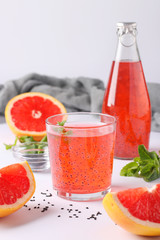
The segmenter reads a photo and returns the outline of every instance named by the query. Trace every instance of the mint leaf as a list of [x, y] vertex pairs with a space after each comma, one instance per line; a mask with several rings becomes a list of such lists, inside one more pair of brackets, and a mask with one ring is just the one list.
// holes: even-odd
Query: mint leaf
[[136, 157], [132, 160], [135, 162], [139, 163], [141, 161], [140, 158], [141, 157]]
[[157, 159], [157, 155], [158, 156], [156, 152], [152, 151], [154, 152], [151, 152], [147, 151], [147, 150], [144, 145], [139, 145], [138, 148], [139, 155], [141, 160], [152, 159]]
[[19, 140], [21, 143], [30, 142], [35, 142], [32, 136], [21, 136], [20, 138], [19, 136]]
[[72, 135], [74, 133], [72, 132], [74, 131], [70, 130], [62, 133], [65, 135]]
[[121, 169], [120, 176], [130, 176], [143, 178], [145, 182], [146, 181], [149, 182], [154, 180], [160, 177], [160, 158], [156, 152], [154, 151], [150, 152], [146, 149], [144, 145], [139, 145], [138, 147], [139, 157], [134, 158], [133, 161], [128, 164]]
[[57, 122], [57, 124], [61, 127], [54, 127], [54, 131], [60, 133], [58, 134], [67, 135], [72, 135], [73, 133], [73, 131], [72, 130], [68, 130], [64, 127], [63, 127], [66, 122], [66, 120], [65, 120], [61, 122]]
[[160, 177], [160, 176], [156, 169], [155, 168], [151, 168], [153, 169], [146, 175], [148, 176], [144, 176], [143, 179], [147, 182], [153, 181]]
[[146, 165], [140, 166], [140, 171], [142, 176], [146, 176], [144, 175], [148, 176], [146, 175], [150, 174], [150, 171], [151, 173], [154, 168], [154, 163], [147, 163]]
[[25, 144], [25, 148], [26, 150], [29, 149], [37, 149], [37, 151], [31, 151], [26, 153], [35, 154], [35, 153], [39, 154], [45, 152], [41, 150], [47, 145], [45, 144], [47, 141], [47, 135], [43, 137], [41, 141], [41, 144], [38, 144], [37, 141], [34, 140], [32, 136], [22, 136], [18, 138], [17, 136], [14, 143], [15, 144], [4, 144], [6, 148], [6, 150], [10, 149], [14, 146], [16, 146], [18, 139], [20, 143], [24, 143]]
[[122, 168], [120, 174], [120, 176], [133, 176], [137, 175], [139, 170], [139, 166], [138, 163], [134, 162], [131, 162], [129, 163]]
[[45, 135], [41, 140], [41, 142], [47, 142], [47, 135]]
[[59, 127], [61, 128], [56, 128], [58, 129], [54, 130], [60, 134], [65, 135], [72, 135], [73, 131], [71, 130], [66, 131], [68, 130], [63, 127]]
[[64, 126], [64, 125], [66, 122], [66, 120], [61, 121], [63, 122], [59, 122], [59, 121], [56, 123], [60, 126]]
[[18, 138], [19, 137], [16, 137], [15, 142], [12, 144], [6, 144], [4, 143], [6, 150], [9, 150], [10, 149], [17, 144]]

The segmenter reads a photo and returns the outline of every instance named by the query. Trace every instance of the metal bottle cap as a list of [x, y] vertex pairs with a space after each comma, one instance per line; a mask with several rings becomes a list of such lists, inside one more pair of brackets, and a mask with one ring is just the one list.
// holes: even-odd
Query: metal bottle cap
[[117, 28], [125, 27], [129, 27], [136, 28], [137, 26], [136, 22], [118, 22], [117, 24]]
[[117, 25], [117, 27], [122, 27], [126, 26], [127, 27], [128, 26], [137, 27], [137, 23], [135, 22], [118, 22]]
[[131, 47], [136, 41], [137, 27], [136, 29], [137, 25], [136, 22], [118, 22], [117, 25], [117, 33], [119, 37], [121, 44], [125, 47]]

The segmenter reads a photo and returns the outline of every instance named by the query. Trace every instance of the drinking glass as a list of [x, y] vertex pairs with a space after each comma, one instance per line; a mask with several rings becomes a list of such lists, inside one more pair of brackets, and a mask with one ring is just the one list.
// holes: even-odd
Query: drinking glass
[[88, 201], [102, 199], [106, 193], [110, 190], [112, 173], [114, 151], [115, 135], [116, 121], [114, 117], [106, 114], [94, 113], [79, 112], [75, 113], [69, 113], [56, 115], [49, 117], [46, 121], [46, 125], [48, 141], [49, 154], [53, 186], [56, 191], [58, 196], [69, 200], [82, 201]]

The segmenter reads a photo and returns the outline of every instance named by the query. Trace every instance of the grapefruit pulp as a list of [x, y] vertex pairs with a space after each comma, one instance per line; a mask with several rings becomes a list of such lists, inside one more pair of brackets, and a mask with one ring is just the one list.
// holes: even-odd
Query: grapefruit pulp
[[38, 141], [42, 139], [46, 134], [45, 120], [50, 116], [57, 114], [66, 113], [66, 110], [62, 103], [53, 97], [46, 94], [35, 92], [31, 92], [27, 93], [24, 93], [16, 96], [9, 101], [6, 107], [5, 111], [5, 115], [6, 121], [8, 125], [14, 134], [19, 137], [22, 136], [33, 136], [34, 140]]
[[30, 167], [28, 163], [26, 161], [24, 162], [10, 165], [1, 169], [0, 170], [0, 217], [3, 217], [9, 215], [22, 207], [31, 198], [35, 191], [35, 181], [34, 176]]
[[160, 184], [156, 184], [152, 189], [140, 188], [130, 189], [118, 192], [111, 192], [106, 195], [103, 200], [103, 205], [106, 211], [112, 220], [117, 224], [126, 230], [130, 232], [138, 235], [149, 236], [160, 236]]

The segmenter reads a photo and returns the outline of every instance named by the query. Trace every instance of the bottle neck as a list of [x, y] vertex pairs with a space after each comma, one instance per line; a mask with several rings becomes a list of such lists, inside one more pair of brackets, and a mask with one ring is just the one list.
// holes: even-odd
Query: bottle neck
[[116, 52], [115, 61], [133, 62], [135, 62], [140, 61], [140, 57], [138, 48], [136, 40], [136, 36], [130, 33], [127, 34], [119, 35], [118, 42], [118, 44]]

